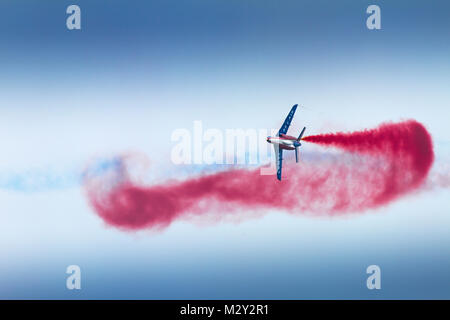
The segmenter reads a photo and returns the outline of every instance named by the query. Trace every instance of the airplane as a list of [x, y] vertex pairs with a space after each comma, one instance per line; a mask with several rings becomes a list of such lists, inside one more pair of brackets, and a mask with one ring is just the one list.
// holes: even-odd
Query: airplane
[[301, 145], [300, 141], [305, 131], [306, 127], [304, 127], [300, 134], [297, 138], [292, 136], [286, 135], [298, 105], [296, 103], [291, 109], [283, 124], [275, 137], [269, 136], [267, 138], [267, 142], [273, 144], [275, 151], [276, 157], [277, 179], [281, 181], [282, 164], [283, 156], [283, 150], [295, 150], [296, 162], [299, 163], [298, 149]]

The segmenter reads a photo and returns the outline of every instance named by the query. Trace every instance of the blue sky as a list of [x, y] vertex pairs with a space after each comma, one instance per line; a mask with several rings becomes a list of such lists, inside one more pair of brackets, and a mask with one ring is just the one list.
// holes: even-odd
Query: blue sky
[[[438, 164], [447, 164], [450, 156], [449, 104], [450, 98], [450, 5], [445, 1], [191, 1], [76, 1], [82, 11], [82, 31], [67, 31], [65, 9], [73, 1], [13, 1], [0, 3], [0, 132], [2, 136], [0, 166], [0, 298], [270, 298], [450, 298], [449, 204], [448, 189], [438, 189], [411, 195], [389, 206], [365, 214], [329, 219], [271, 211], [262, 217], [238, 223], [224, 222], [205, 226], [193, 221], [179, 221], [163, 232], [125, 233], [105, 226], [88, 205], [79, 178], [89, 161], [130, 151], [146, 153], [161, 176], [178, 171], [169, 164], [171, 132], [178, 128], [192, 129], [194, 120], [202, 120], [206, 128], [277, 128], [294, 102], [306, 106], [294, 119], [293, 133], [306, 125], [309, 133], [372, 127], [382, 122], [413, 118], [425, 124], [433, 136]], [[76, 292], [65, 289], [66, 266], [78, 263], [82, 270], [82, 291]], [[382, 269], [382, 290], [374, 292], [365, 288], [366, 267], [377, 263]], [[365, 27], [366, 9], [371, 3], [381, 6], [382, 30], [370, 31]], [[19, 186], [28, 179], [43, 184], [30, 191]]]

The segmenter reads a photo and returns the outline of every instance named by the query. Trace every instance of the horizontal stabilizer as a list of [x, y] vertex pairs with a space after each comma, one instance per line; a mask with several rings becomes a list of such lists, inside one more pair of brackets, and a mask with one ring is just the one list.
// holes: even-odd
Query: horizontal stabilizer
[[304, 127], [299, 136], [297, 140], [298, 141], [300, 141], [305, 131], [306, 127]]

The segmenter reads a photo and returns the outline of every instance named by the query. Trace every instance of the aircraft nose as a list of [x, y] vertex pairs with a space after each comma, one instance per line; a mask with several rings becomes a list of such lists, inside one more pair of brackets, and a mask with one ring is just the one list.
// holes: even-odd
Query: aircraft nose
[[266, 141], [269, 142], [270, 142], [270, 137], [267, 137]]

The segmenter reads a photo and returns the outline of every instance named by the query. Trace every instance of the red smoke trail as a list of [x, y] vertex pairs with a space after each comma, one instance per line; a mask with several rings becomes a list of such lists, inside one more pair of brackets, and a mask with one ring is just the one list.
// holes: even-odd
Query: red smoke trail
[[375, 129], [349, 133], [336, 133], [311, 136], [305, 137], [303, 140], [327, 146], [333, 146], [350, 152], [363, 153], [374, 156], [383, 156], [387, 161], [387, 165], [384, 178], [377, 187], [382, 190], [374, 199], [374, 205], [380, 205], [395, 199], [399, 196], [420, 186], [426, 178], [434, 160], [434, 156], [431, 137], [423, 125], [413, 120], [411, 120], [397, 124], [384, 124]]
[[304, 141], [337, 148], [346, 151], [331, 161], [314, 162], [304, 161], [299, 164], [290, 164], [286, 160], [282, 182], [278, 181], [274, 176], [261, 175], [259, 168], [255, 170], [231, 170], [189, 179], [185, 181], [171, 181], [162, 185], [144, 186], [135, 184], [127, 178], [127, 168], [123, 167], [113, 173], [112, 181], [103, 177], [97, 178], [86, 178], [86, 191], [90, 203], [100, 217], [108, 224], [124, 230], [131, 230], [166, 227], [175, 220], [199, 215], [214, 214], [218, 219], [226, 213], [241, 214], [245, 211], [280, 209], [296, 214], [305, 213], [332, 215], [353, 212], [360, 212], [385, 205], [398, 198], [421, 187], [426, 179], [434, 158], [431, 137], [423, 125], [413, 120], [395, 124], [384, 124], [375, 129], [356, 132], [327, 134], [304, 137]]

